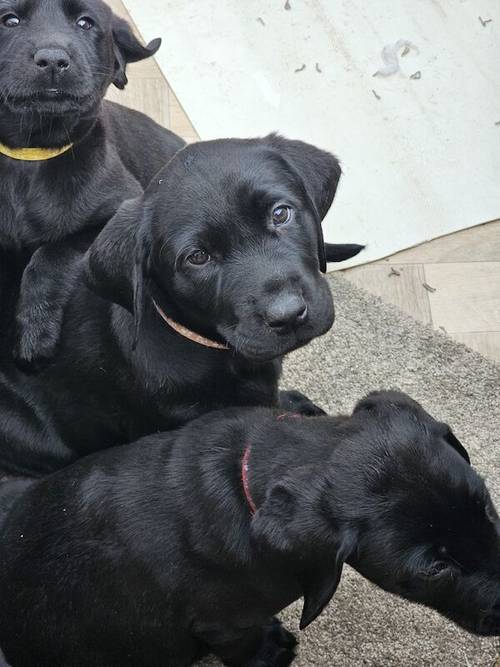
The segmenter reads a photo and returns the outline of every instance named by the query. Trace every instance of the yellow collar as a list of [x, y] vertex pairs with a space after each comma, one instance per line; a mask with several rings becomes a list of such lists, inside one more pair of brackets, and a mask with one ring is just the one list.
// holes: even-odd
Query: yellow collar
[[0, 153], [10, 158], [21, 161], [45, 161], [59, 156], [65, 153], [72, 148], [73, 144], [69, 144], [57, 149], [45, 148], [10, 148], [0, 142]]

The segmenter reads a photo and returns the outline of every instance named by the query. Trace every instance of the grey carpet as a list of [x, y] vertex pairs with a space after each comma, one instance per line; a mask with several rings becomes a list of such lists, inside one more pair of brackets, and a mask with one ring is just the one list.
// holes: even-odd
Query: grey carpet
[[[403, 315], [400, 311], [367, 294], [337, 275], [330, 278], [337, 308], [337, 322], [329, 334], [290, 356], [283, 381], [284, 387], [300, 389], [332, 414], [351, 410], [357, 400], [371, 390], [381, 388], [400, 388], [423, 404], [435, 417], [448, 422], [469, 451], [474, 465], [485, 476], [494, 499], [500, 506], [500, 367], [467, 348]], [[342, 667], [365, 665], [372, 667], [461, 666], [493, 667], [500, 652], [498, 641], [478, 638], [466, 633], [434, 612], [398, 599], [374, 587], [347, 567], [340, 586], [330, 606], [301, 636], [297, 667], [316, 665]], [[287, 627], [297, 630], [300, 605], [295, 605], [283, 613]], [[212, 660], [204, 665], [217, 665]]]

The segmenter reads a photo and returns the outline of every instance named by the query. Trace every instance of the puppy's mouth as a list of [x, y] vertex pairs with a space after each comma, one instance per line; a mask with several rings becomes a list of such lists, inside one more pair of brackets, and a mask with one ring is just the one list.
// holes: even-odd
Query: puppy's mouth
[[266, 363], [283, 356], [301, 347], [304, 343], [297, 341], [294, 343], [276, 345], [272, 345], [267, 348], [257, 346], [251, 341], [243, 341], [239, 340], [236, 345], [231, 346], [239, 355], [252, 362], [259, 363]]
[[11, 112], [18, 113], [39, 113], [49, 115], [62, 115], [81, 111], [90, 105], [93, 100], [92, 95], [78, 95], [59, 88], [49, 88], [27, 95], [5, 96], [4, 103]]
[[333, 321], [327, 321], [324, 326], [305, 325], [285, 335], [279, 335], [263, 332], [256, 332], [251, 335], [244, 334], [245, 326], [228, 329], [221, 328], [220, 335], [228, 344], [230, 348], [239, 355], [250, 361], [258, 363], [265, 363], [281, 357], [302, 347], [315, 338], [324, 334], [331, 328]]

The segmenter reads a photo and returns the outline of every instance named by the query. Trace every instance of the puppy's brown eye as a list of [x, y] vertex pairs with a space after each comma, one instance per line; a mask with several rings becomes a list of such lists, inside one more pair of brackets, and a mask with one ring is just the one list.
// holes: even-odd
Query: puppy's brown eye
[[2, 19], [2, 24], [9, 28], [13, 28], [19, 26], [20, 22], [20, 18], [14, 14], [6, 14]]
[[280, 226], [286, 224], [291, 221], [293, 211], [291, 207], [285, 206], [278, 206], [273, 210], [272, 217], [272, 221], [275, 226]]
[[89, 17], [81, 17], [77, 22], [78, 27], [79, 27], [84, 30], [90, 30], [95, 24], [93, 20]]
[[195, 266], [202, 266], [208, 263], [211, 259], [210, 255], [206, 252], [202, 250], [198, 250], [193, 253], [187, 257], [187, 262]]

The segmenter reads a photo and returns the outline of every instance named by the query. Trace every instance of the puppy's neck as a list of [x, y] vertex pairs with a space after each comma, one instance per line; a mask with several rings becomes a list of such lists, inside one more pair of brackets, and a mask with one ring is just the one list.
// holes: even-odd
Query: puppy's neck
[[296, 474], [302, 477], [306, 468], [314, 477], [314, 470], [324, 470], [326, 466], [334, 466], [344, 418], [328, 417], [308, 417], [286, 412], [278, 412], [273, 417], [274, 423], [271, 422], [265, 432], [265, 437], [250, 438], [245, 445], [247, 490], [257, 511], [263, 504], [271, 488], [283, 478], [293, 478]]
[[82, 118], [75, 114], [61, 117], [49, 115], [43, 116], [30, 113], [23, 114], [13, 113], [6, 109], [2, 109], [0, 116], [0, 142], [11, 149], [33, 148], [48, 149], [55, 149], [70, 144], [76, 144], [82, 141], [92, 130], [98, 119], [98, 109]]

